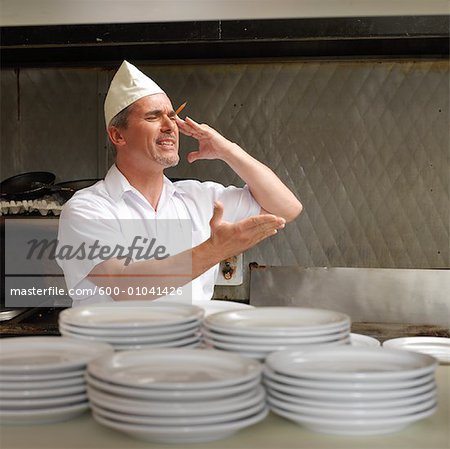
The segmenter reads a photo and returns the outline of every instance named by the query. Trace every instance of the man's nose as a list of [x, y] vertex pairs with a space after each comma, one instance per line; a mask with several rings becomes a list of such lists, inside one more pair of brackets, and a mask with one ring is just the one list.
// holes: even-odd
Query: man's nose
[[163, 131], [173, 131], [177, 126], [175, 120], [168, 116], [168, 115], [164, 115], [162, 116], [161, 129]]

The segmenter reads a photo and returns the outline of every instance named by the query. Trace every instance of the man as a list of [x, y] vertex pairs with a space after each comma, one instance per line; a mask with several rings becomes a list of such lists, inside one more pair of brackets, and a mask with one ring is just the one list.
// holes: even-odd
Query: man
[[[113, 257], [106, 260], [74, 257], [59, 261], [75, 304], [134, 299], [157, 299], [168, 286], [179, 287], [192, 280], [192, 301], [211, 299], [218, 265], [221, 260], [241, 253], [264, 239], [273, 235], [301, 212], [302, 206], [293, 194], [268, 167], [257, 161], [236, 144], [231, 142], [205, 124], [199, 124], [189, 118], [183, 120], [177, 116], [169, 99], [157, 84], [125, 60], [113, 78], [105, 102], [105, 120], [109, 137], [116, 150], [116, 160], [103, 181], [79, 192], [66, 204], [61, 215], [58, 240], [60, 246], [81, 242], [111, 244], [123, 241], [124, 220], [132, 219], [147, 223], [163, 220], [189, 220], [192, 226], [192, 246], [179, 254], [160, 259], [138, 260], [121, 257]], [[187, 158], [190, 163], [202, 159], [220, 159], [229, 165], [246, 183], [245, 188], [225, 187], [212, 182], [182, 181], [172, 184], [164, 175], [164, 169], [177, 165], [179, 161], [179, 132], [198, 140], [198, 150], [188, 154]], [[135, 294], [145, 286], [146, 294], [154, 286], [165, 288], [139, 298]]]

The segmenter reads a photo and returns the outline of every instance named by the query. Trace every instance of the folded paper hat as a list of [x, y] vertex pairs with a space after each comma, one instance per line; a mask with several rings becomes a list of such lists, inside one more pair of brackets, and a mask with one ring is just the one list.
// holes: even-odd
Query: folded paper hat
[[109, 88], [105, 101], [104, 107], [106, 127], [108, 126], [112, 118], [128, 106], [143, 97], [164, 92], [155, 82], [127, 61], [124, 61], [114, 76]]

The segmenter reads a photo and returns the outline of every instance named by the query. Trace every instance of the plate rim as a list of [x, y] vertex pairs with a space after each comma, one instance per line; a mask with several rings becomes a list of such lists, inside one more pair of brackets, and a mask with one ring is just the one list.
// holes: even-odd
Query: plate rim
[[[128, 351], [98, 358], [88, 364], [87, 372], [97, 378], [120, 385], [143, 389], [169, 389], [176, 390], [191, 389], [220, 388], [239, 384], [262, 375], [262, 365], [257, 361], [224, 351], [206, 349], [202, 350], [177, 348], [161, 348], [144, 350]], [[160, 363], [166, 363], [170, 360], [177, 359], [189, 360], [193, 363], [201, 363], [201, 358], [208, 365], [220, 362], [221, 367], [227, 363], [233, 363], [241, 366], [242, 374], [235, 373], [227, 379], [223, 379], [200, 382], [156, 382], [144, 385], [121, 378], [114, 377], [114, 369], [132, 368], [138, 366], [145, 366], [159, 359], [157, 368], [163, 370]]]
[[[0, 371], [1, 375], [6, 374], [18, 374], [29, 373], [42, 374], [46, 373], [53, 374], [57, 372], [65, 372], [74, 370], [78, 368], [83, 368], [94, 358], [104, 355], [112, 354], [114, 351], [112, 346], [103, 342], [92, 342], [88, 345], [76, 339], [60, 336], [23, 336], [6, 338], [1, 340], [0, 351], [0, 362], [1, 366]], [[31, 345], [34, 350], [51, 351], [52, 355], [58, 352], [64, 351], [69, 352], [75, 348], [80, 352], [76, 356], [72, 353], [73, 358], [69, 360], [39, 364], [11, 364], [4, 365], [2, 358], [8, 354], [14, 353], [26, 349], [27, 353], [31, 351]], [[41, 347], [36, 348], [40, 343]], [[24, 349], [20, 347], [26, 345]]]
[[[188, 304], [172, 303], [155, 303], [144, 306], [119, 304], [120, 306], [109, 304], [103, 305], [99, 304], [95, 305], [82, 306], [63, 310], [59, 315], [59, 319], [66, 323], [85, 328], [118, 329], [123, 329], [132, 328], [130, 329], [155, 328], [186, 323], [192, 321], [201, 320], [204, 316], [204, 310], [197, 306]], [[131, 321], [127, 322], [110, 323], [98, 322], [91, 324], [86, 323], [87, 316], [82, 316], [92, 314], [91, 318], [96, 314], [98, 315], [102, 309], [115, 314], [124, 314], [127, 309], [138, 311], [141, 315], [153, 309], [158, 309], [174, 313], [174, 319], [169, 321], [159, 322], [141, 322], [143, 321], [135, 322]], [[184, 308], [185, 314], [180, 313]]]
[[[230, 330], [234, 333], [241, 335], [253, 335], [257, 336], [263, 334], [271, 333], [275, 334], [279, 333], [292, 335], [298, 333], [302, 335], [309, 331], [313, 332], [318, 331], [325, 333], [326, 330], [332, 330], [346, 326], [350, 327], [351, 320], [349, 316], [343, 313], [327, 309], [299, 307], [287, 307], [274, 306], [270, 307], [257, 307], [253, 309], [221, 312], [205, 317], [204, 322], [207, 327], [230, 332]], [[255, 315], [265, 313], [273, 313], [276, 310], [283, 314], [290, 315], [294, 312], [305, 312], [310, 311], [327, 313], [331, 315], [335, 315], [340, 316], [341, 320], [332, 323], [318, 324], [311, 326], [306, 326], [300, 325], [297, 327], [271, 326], [251, 328], [247, 327], [243, 328], [232, 324], [228, 325], [223, 325], [223, 318], [233, 314], [246, 314]]]
[[328, 380], [360, 380], [407, 379], [413, 377], [418, 377], [436, 370], [438, 363], [436, 359], [428, 355], [414, 352], [380, 347], [372, 347], [344, 345], [333, 349], [330, 355], [330, 349], [325, 347], [317, 348], [314, 351], [309, 348], [302, 349], [294, 348], [270, 354], [266, 360], [266, 364], [276, 371], [286, 375], [294, 376], [298, 376], [298, 371], [288, 367], [280, 367], [280, 363], [293, 362], [296, 351], [300, 357], [307, 357], [312, 355], [312, 358], [319, 356], [324, 357], [331, 356], [332, 360], [339, 356], [344, 358], [359, 356], [378, 357], [389, 356], [397, 359], [404, 358], [423, 360], [423, 364], [415, 368], [392, 371], [374, 371], [370, 372], [348, 371], [321, 371], [317, 369], [301, 371], [301, 377], [308, 378]]

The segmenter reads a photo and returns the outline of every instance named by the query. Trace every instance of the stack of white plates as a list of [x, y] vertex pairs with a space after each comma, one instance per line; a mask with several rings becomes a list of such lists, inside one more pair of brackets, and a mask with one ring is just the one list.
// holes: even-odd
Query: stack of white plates
[[350, 343], [350, 319], [347, 315], [334, 311], [319, 309], [292, 307], [261, 307], [252, 309], [217, 313], [207, 316], [204, 320], [202, 329], [204, 341], [208, 346], [227, 351], [231, 351], [263, 361], [267, 355], [272, 352], [287, 349], [292, 346], [307, 345], [342, 345]]
[[82, 340], [107, 342], [117, 350], [129, 350], [151, 348], [180, 347], [197, 347], [201, 342], [200, 325], [204, 314], [203, 310], [197, 306], [172, 303], [155, 303], [144, 306], [130, 305], [119, 303], [111, 305], [97, 305], [68, 309], [64, 310], [59, 316], [59, 328], [62, 335]]
[[146, 440], [168, 443], [183, 443], [207, 441], [221, 439], [261, 420], [268, 414], [264, 390], [260, 384], [261, 376], [261, 365], [257, 362], [237, 355], [211, 350], [179, 349], [132, 350], [95, 360], [88, 367], [88, 394], [95, 419], [100, 423]]
[[86, 385], [84, 377], [86, 364], [91, 360], [97, 357], [113, 353], [113, 349], [109, 345], [101, 343], [86, 343], [62, 337], [21, 337], [1, 339], [0, 346], [0, 421], [4, 424], [36, 424], [63, 421], [78, 415], [85, 411], [89, 406], [86, 394]]
[[413, 351], [430, 355], [438, 359], [440, 364], [450, 364], [450, 338], [442, 337], [405, 337], [403, 338], [398, 338], [387, 340], [383, 343], [383, 347], [401, 349]]
[[357, 347], [348, 346], [336, 348], [314, 348], [284, 351], [272, 354], [266, 360], [264, 371], [264, 382], [267, 388], [269, 406], [275, 413], [301, 424], [313, 431], [336, 434], [359, 435], [381, 434], [395, 432], [414, 422], [432, 415], [436, 409], [437, 400], [435, 378], [436, 360], [430, 356], [411, 352], [372, 347]]

